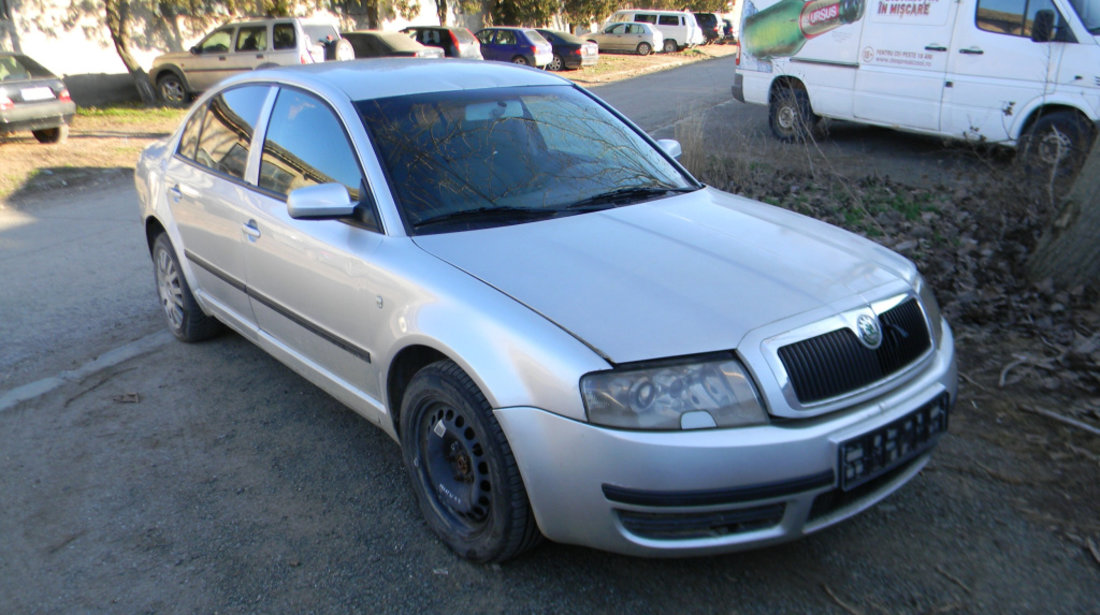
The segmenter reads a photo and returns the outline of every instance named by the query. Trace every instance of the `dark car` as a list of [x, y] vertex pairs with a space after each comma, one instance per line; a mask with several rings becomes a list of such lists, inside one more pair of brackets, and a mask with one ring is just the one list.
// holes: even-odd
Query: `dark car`
[[411, 36], [414, 40], [422, 45], [442, 48], [447, 56], [468, 59], [483, 59], [479, 42], [468, 29], [457, 27], [427, 26], [412, 26], [403, 29], [402, 32]]
[[475, 35], [481, 45], [483, 55], [485, 59], [509, 62], [542, 68], [550, 64], [553, 58], [552, 46], [535, 29], [518, 27], [493, 27], [480, 30]]
[[707, 43], [712, 43], [723, 37], [721, 29], [721, 24], [717, 17], [714, 13], [694, 13], [696, 20], [703, 33]]
[[543, 29], [536, 29], [552, 46], [553, 58], [548, 68], [554, 71], [559, 71], [565, 69], [575, 69], [596, 64], [599, 56], [598, 46], [595, 42], [589, 41], [565, 32]]
[[441, 48], [425, 46], [412, 39], [407, 35], [399, 32], [387, 32], [372, 30], [365, 31], [342, 32], [342, 37], [350, 42], [354, 51], [355, 58], [392, 57], [443, 58], [445, 53]]
[[63, 81], [55, 75], [27, 56], [8, 52], [0, 52], [0, 135], [29, 129], [38, 141], [44, 143], [59, 143], [67, 138], [70, 123], [75, 112], [75, 106]]

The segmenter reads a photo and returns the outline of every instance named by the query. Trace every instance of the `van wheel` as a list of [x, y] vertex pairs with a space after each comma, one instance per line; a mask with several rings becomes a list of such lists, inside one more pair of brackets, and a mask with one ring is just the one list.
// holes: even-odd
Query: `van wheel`
[[1017, 156], [1029, 171], [1042, 175], [1044, 179], [1068, 178], [1073, 176], [1082, 165], [1089, 152], [1094, 136], [1094, 130], [1086, 120], [1077, 113], [1070, 111], [1058, 111], [1041, 116], [1020, 139]]
[[812, 111], [808, 96], [804, 89], [789, 87], [781, 87], [774, 93], [769, 106], [769, 124], [775, 136], [785, 142], [803, 141], [811, 139], [817, 135], [821, 117], [815, 115]]
[[648, 43], [642, 42], [638, 44], [636, 50], [637, 54], [641, 56], [645, 56], [649, 55], [652, 51], [652, 46]]
[[430, 527], [459, 556], [475, 562], [498, 562], [513, 558], [537, 544], [541, 539], [518, 467], [508, 442], [488, 402], [472, 379], [455, 362], [444, 360], [426, 366], [414, 375], [403, 398], [399, 420], [402, 453], [420, 509]]
[[678, 51], [679, 49], [678, 45], [676, 41], [672, 39], [669, 39], [664, 41], [663, 51], [666, 53], [673, 53]]

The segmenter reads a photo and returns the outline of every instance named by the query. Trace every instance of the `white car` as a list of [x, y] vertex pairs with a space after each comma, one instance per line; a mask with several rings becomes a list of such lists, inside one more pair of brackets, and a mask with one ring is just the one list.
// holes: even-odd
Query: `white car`
[[690, 47], [704, 44], [707, 40], [693, 13], [686, 11], [647, 10], [639, 9], [623, 9], [612, 14], [606, 23], [623, 22], [642, 22], [650, 24], [659, 30], [662, 42], [657, 48], [667, 53], [675, 52]]
[[590, 39], [596, 42], [601, 52], [611, 52], [634, 53], [645, 56], [650, 54], [653, 50], [661, 48], [662, 42], [661, 33], [652, 26], [645, 23], [611, 23], [606, 25], [601, 32], [589, 35]]
[[666, 556], [728, 552], [794, 539], [852, 516], [900, 487], [926, 465], [957, 394], [953, 338], [930, 290], [910, 261], [865, 239], [800, 215], [703, 186], [677, 163], [678, 143], [653, 140], [590, 93], [552, 74], [502, 63], [385, 59], [264, 70], [232, 77], [199, 99], [173, 135], [145, 149], [135, 170], [141, 217], [169, 330], [185, 342], [205, 339], [227, 325], [355, 410], [400, 443], [413, 490], [428, 524], [457, 555], [479, 562], [510, 559], [545, 538], [628, 554]]

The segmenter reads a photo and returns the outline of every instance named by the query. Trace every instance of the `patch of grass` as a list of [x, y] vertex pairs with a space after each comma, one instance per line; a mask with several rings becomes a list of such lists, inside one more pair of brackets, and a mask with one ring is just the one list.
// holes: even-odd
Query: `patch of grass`
[[134, 124], [169, 119], [177, 119], [182, 116], [184, 110], [166, 107], [145, 107], [135, 103], [121, 103], [121, 104], [104, 107], [78, 107], [77, 112], [77, 121], [84, 119], [108, 119], [122, 123]]

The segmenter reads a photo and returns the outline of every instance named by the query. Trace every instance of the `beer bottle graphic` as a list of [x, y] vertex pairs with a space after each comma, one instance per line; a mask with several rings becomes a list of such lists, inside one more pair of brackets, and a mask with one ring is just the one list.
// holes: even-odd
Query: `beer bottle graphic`
[[790, 56], [798, 52], [808, 39], [832, 30], [842, 25], [853, 23], [861, 18], [864, 10], [864, 0], [781, 0], [780, 2], [745, 18], [742, 36], [742, 44], [745, 52], [759, 59]]

